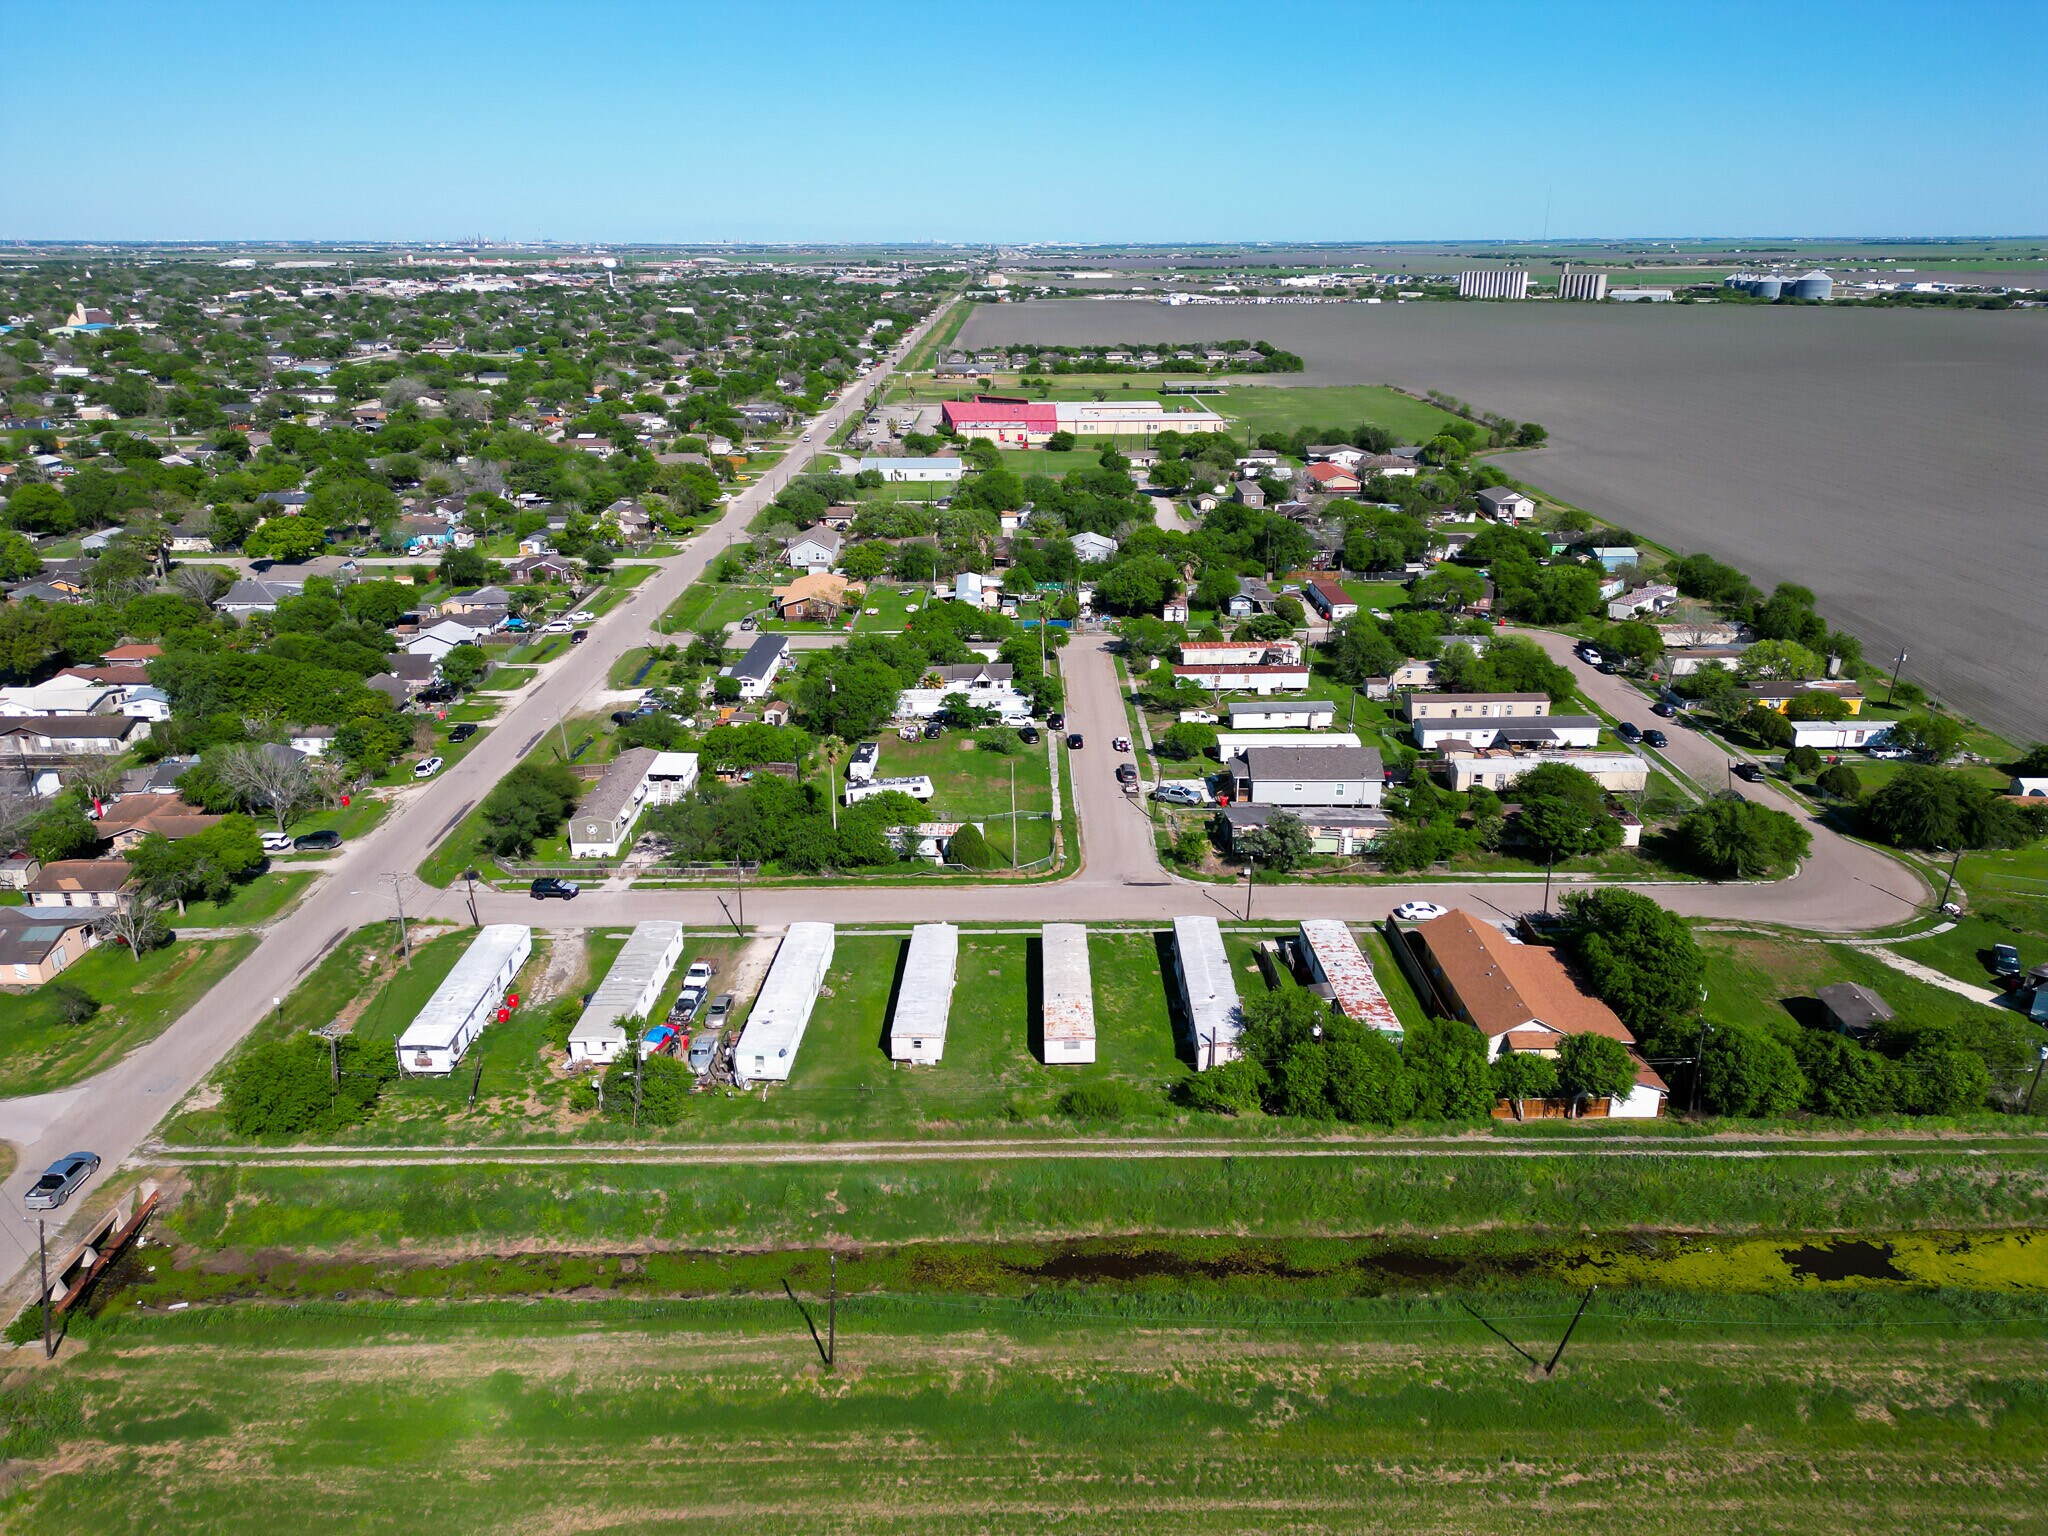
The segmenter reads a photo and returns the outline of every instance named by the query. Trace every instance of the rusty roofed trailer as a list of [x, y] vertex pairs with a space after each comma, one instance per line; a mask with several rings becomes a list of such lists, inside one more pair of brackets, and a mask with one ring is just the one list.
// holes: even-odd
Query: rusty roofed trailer
[[1087, 929], [1079, 924], [1055, 923], [1044, 925], [1041, 943], [1043, 1060], [1048, 1064], [1084, 1064], [1096, 1061], [1096, 1032]]
[[1313, 979], [1331, 987], [1337, 1008], [1349, 1018], [1400, 1039], [1404, 1029], [1347, 924], [1337, 919], [1302, 920], [1299, 927], [1301, 941]]

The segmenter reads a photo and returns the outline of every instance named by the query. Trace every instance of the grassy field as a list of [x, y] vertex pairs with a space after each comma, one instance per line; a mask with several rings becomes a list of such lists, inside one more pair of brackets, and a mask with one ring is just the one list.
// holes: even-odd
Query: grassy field
[[[1799, 1327], [1639, 1327], [1595, 1317], [1580, 1329], [1557, 1376], [1537, 1376], [1471, 1318], [1389, 1319], [1330, 1332], [1046, 1323], [1026, 1317], [848, 1305], [839, 1314], [838, 1371], [827, 1375], [797, 1310], [780, 1302], [681, 1309], [663, 1320], [604, 1305], [410, 1316], [379, 1309], [277, 1318], [258, 1332], [216, 1311], [131, 1321], [0, 1399], [15, 1479], [0, 1509], [14, 1532], [274, 1531], [279, 1515], [356, 1532], [476, 1529], [747, 1532], [772, 1528], [880, 1533], [1112, 1528], [1138, 1536], [1236, 1531], [1389, 1529], [1584, 1536], [1714, 1527], [1755, 1531], [2024, 1529], [2048, 1488], [2041, 1339], [1967, 1325], [1859, 1330], [1820, 1314]], [[1505, 1325], [1540, 1349], [1561, 1333], [1568, 1306], [1554, 1297]]]
[[1019, 864], [1046, 857], [1051, 849], [1051, 796], [1048, 757], [1043, 743], [1010, 756], [966, 747], [971, 738], [953, 731], [935, 740], [906, 743], [883, 735], [880, 776], [930, 775], [935, 792], [925, 811], [927, 820], [980, 820], [992, 848], [1007, 859], [1013, 850], [1010, 826], [1012, 767], [1015, 771], [1016, 806], [1020, 816], [1017, 826], [1014, 849]]
[[255, 926], [268, 922], [297, 901], [314, 877], [311, 870], [274, 871], [259, 876], [236, 888], [224, 902], [191, 901], [183, 915], [169, 914], [175, 929]]
[[1250, 439], [1267, 432], [1290, 433], [1302, 427], [1325, 427], [1349, 430], [1363, 424], [1382, 427], [1407, 442], [1422, 443], [1459, 418], [1383, 384], [1293, 388], [1262, 386], [1234, 387], [1205, 403], [1239, 423], [1242, 435]]
[[1021, 475], [1039, 474], [1061, 477], [1075, 470], [1096, 468], [1100, 462], [1100, 453], [1092, 448], [1059, 451], [1028, 448], [998, 451], [1002, 465]]
[[88, 1023], [73, 1026], [62, 1018], [49, 988], [0, 994], [0, 1098], [42, 1092], [76, 1083], [110, 1066], [166, 1029], [256, 946], [252, 937], [178, 941], [134, 960], [126, 950], [108, 942], [67, 967], [61, 979], [97, 998], [103, 1007]]

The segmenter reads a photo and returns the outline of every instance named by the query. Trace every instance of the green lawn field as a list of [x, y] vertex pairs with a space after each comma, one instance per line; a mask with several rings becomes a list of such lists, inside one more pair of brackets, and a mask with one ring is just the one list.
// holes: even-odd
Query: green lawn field
[[1290, 433], [1302, 427], [1330, 428], [1348, 431], [1364, 424], [1381, 427], [1407, 442], [1421, 443], [1459, 418], [1383, 384], [1293, 388], [1265, 386], [1234, 387], [1204, 402], [1239, 424], [1242, 437], [1254, 438], [1265, 432]]

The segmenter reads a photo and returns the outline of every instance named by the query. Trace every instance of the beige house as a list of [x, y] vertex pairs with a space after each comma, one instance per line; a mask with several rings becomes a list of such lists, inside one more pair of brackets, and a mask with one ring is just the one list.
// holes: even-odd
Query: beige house
[[1547, 693], [1436, 693], [1411, 692], [1405, 696], [1404, 707], [1410, 721], [1416, 723], [1486, 719], [1490, 720], [1539, 718], [1550, 715], [1551, 703]]
[[45, 913], [13, 909], [0, 912], [0, 986], [35, 987], [48, 982], [92, 948], [96, 941], [88, 918], [56, 913]]
[[58, 861], [46, 864], [26, 888], [29, 908], [88, 908], [119, 909], [127, 904], [126, 888], [132, 868], [125, 859]]

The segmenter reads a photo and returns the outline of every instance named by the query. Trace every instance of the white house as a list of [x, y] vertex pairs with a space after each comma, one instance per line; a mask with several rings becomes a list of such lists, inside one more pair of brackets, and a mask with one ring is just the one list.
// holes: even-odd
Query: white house
[[734, 1073], [741, 1088], [762, 1081], [788, 1080], [815, 1002], [835, 953], [835, 929], [829, 922], [791, 922], [734, 1049]]
[[1675, 607], [1680, 597], [1678, 590], [1670, 585], [1645, 585], [1608, 602], [1606, 611], [1610, 619], [1618, 622], [1636, 618], [1645, 614], [1663, 614]]
[[1374, 807], [1381, 803], [1384, 782], [1380, 753], [1372, 748], [1323, 748], [1253, 747], [1239, 754], [1229, 765], [1238, 797], [1256, 805]]
[[788, 640], [782, 635], [761, 635], [756, 638], [742, 658], [722, 669], [722, 674], [734, 678], [739, 684], [741, 698], [758, 699], [768, 695], [788, 658]]
[[959, 938], [958, 927], [944, 922], [914, 925], [890, 1029], [889, 1053], [893, 1061], [933, 1065], [942, 1059], [952, 996], [956, 979]]
[[820, 526], [809, 529], [790, 540], [786, 552], [787, 564], [813, 575], [829, 573], [838, 562], [845, 542], [842, 533], [828, 527]]
[[627, 842], [649, 792], [649, 776], [659, 753], [653, 748], [636, 747], [623, 750], [579, 803], [569, 819], [568, 839], [571, 858], [613, 858]]
[[1309, 668], [1304, 665], [1242, 665], [1200, 666], [1174, 665], [1174, 676], [1214, 690], [1254, 693], [1264, 695], [1280, 692], [1301, 692], [1309, 685]]
[[402, 646], [407, 654], [425, 656], [438, 664], [457, 646], [476, 642], [478, 632], [471, 627], [451, 619], [444, 619], [418, 632]]
[[493, 924], [482, 929], [395, 1045], [398, 1065], [406, 1074], [444, 1076], [453, 1071], [471, 1043], [497, 1015], [519, 970], [531, 952], [531, 928], [517, 924]]
[[1422, 720], [1413, 726], [1414, 741], [1425, 751], [1436, 751], [1450, 741], [1480, 748], [1508, 745], [1529, 749], [1570, 747], [1587, 748], [1597, 746], [1603, 722], [1592, 716], [1550, 716], [1542, 718], [1450, 719]]
[[1534, 500], [1523, 494], [1502, 485], [1478, 490], [1475, 498], [1484, 513], [1503, 522], [1524, 522], [1533, 518], [1536, 510]]
[[1229, 728], [1234, 731], [1265, 730], [1324, 730], [1334, 725], [1335, 703], [1328, 700], [1275, 700], [1233, 701], [1226, 705]]
[[1864, 747], [1889, 733], [1892, 727], [1891, 721], [1881, 719], [1861, 720], [1852, 718], [1837, 721], [1803, 720], [1794, 721], [1794, 746], [1828, 750]]
[[637, 925], [607, 974], [592, 995], [567, 1040], [570, 1063], [609, 1063], [628, 1050], [630, 1037], [620, 1021], [630, 1018], [648, 1019], [681, 954], [685, 937], [685, 927], [677, 921], [655, 921]]
[[1069, 541], [1079, 561], [1084, 564], [1096, 564], [1106, 562], [1116, 554], [1119, 546], [1114, 539], [1092, 532], [1084, 532], [1071, 536]]
[[861, 473], [871, 471], [881, 474], [885, 482], [948, 482], [960, 480], [964, 471], [964, 462], [959, 456], [903, 457], [870, 456], [859, 459], [858, 469]]

